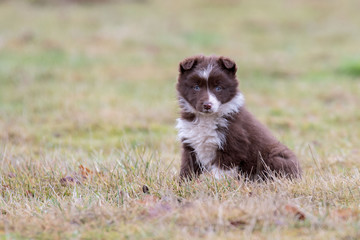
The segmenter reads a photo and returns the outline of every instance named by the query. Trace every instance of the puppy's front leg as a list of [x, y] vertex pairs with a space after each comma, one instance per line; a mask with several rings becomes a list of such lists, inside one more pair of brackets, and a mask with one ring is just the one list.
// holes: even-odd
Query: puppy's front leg
[[196, 153], [195, 153], [193, 148], [185, 144], [183, 144], [183, 149], [181, 166], [180, 173], [180, 181], [188, 180], [192, 180], [193, 178], [198, 176], [202, 173], [202, 169], [201, 168], [197, 162], [196, 157]]

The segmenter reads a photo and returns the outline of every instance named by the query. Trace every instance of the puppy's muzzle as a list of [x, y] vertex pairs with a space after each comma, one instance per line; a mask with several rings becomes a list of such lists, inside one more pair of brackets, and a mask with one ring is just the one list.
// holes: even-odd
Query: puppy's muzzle
[[204, 102], [203, 107], [204, 110], [207, 111], [211, 110], [212, 106], [212, 103], [208, 102]]

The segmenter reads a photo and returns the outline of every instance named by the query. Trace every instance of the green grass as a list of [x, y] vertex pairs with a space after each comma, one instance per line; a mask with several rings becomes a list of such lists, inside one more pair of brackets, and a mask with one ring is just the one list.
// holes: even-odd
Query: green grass
[[[45, 5], [18, 0], [0, 2], [0, 239], [7, 239], [218, 239], [358, 239], [360, 223], [359, 197], [360, 117], [359, 30], [358, 1], [232, 1], [116, 1], [100, 4], [57, 4], [53, 1]], [[179, 62], [184, 58], [198, 53], [223, 55], [233, 58], [238, 63], [238, 77], [248, 108], [299, 156], [305, 174], [301, 181], [276, 180], [268, 183], [229, 179], [217, 181], [208, 175], [180, 186], [177, 182], [180, 162], [180, 145], [176, 137], [175, 120], [178, 116], [175, 87]], [[143, 193], [143, 185], [149, 186], [150, 194]], [[80, 166], [89, 168], [89, 175], [81, 171]], [[304, 214], [305, 220], [298, 220], [295, 215]], [[73, 182], [60, 181], [66, 177]]]
[[345, 61], [344, 62], [339, 68], [339, 72], [353, 77], [356, 78], [358, 78], [360, 75], [360, 59], [354, 59]]

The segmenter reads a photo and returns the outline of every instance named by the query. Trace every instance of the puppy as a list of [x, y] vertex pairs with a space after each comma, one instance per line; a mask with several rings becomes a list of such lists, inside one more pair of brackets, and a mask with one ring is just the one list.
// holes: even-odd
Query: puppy
[[301, 169], [298, 161], [294, 153], [276, 139], [267, 128], [258, 121], [254, 117], [244, 106], [244, 95], [237, 89], [238, 83], [236, 76], [237, 68], [235, 62], [228, 58], [211, 56], [196, 56], [185, 59], [180, 63], [177, 87], [179, 104], [181, 109], [181, 116], [177, 121], [178, 136], [182, 143], [182, 160], [180, 174], [180, 178], [189, 180], [206, 171], [211, 173], [218, 179], [225, 176], [238, 177], [240, 173], [250, 179], [267, 178], [275, 175], [296, 178], [301, 176]]

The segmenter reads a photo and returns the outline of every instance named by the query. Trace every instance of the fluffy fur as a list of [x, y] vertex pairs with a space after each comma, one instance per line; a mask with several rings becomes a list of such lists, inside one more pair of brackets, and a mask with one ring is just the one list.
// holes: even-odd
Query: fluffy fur
[[268, 129], [255, 119], [244, 107], [244, 95], [237, 89], [238, 83], [236, 76], [237, 66], [230, 58], [216, 57], [195, 56], [184, 60], [180, 63], [177, 87], [179, 103], [181, 110], [181, 116], [177, 121], [178, 136], [182, 142], [183, 149], [180, 175], [181, 179], [189, 179], [200, 174], [205, 171], [211, 172], [217, 178], [228, 176], [235, 177], [241, 174], [252, 179], [256, 177], [266, 178], [272, 174], [291, 177], [301, 177], [301, 170], [298, 160], [292, 151], [275, 139]]

